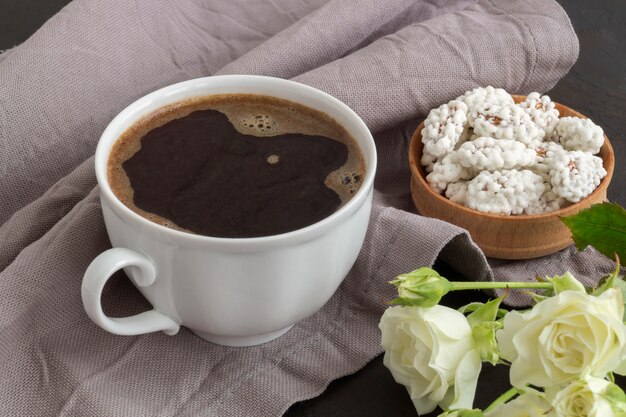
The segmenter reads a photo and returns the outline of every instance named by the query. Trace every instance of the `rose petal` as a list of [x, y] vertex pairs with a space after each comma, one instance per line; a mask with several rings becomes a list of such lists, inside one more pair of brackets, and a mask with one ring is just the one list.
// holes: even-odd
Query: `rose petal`
[[441, 402], [442, 407], [448, 409], [464, 408], [465, 409], [472, 409], [476, 390], [477, 383], [482, 364], [480, 354], [475, 350], [467, 352], [459, 364], [455, 377], [454, 386], [449, 389], [447, 394]]

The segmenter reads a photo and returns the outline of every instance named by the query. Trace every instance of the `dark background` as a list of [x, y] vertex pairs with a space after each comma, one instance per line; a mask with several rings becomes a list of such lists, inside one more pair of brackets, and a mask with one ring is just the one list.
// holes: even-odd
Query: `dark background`
[[[580, 41], [580, 54], [577, 62], [568, 75], [564, 78], [548, 93], [553, 100], [567, 105], [590, 117], [593, 121], [603, 127], [615, 150], [616, 162], [614, 176], [608, 192], [610, 200], [626, 206], [626, 175], [620, 164], [626, 157], [626, 146], [623, 139], [626, 128], [626, 49], [626, 0], [605, 0], [594, 2], [587, 0], [558, 0], [570, 17]], [[404, 388], [394, 382], [390, 374], [382, 364], [382, 355], [357, 373], [332, 382], [322, 396], [293, 405], [286, 415], [290, 417], [319, 417], [416, 416], [415, 410]], [[0, 0], [0, 51], [11, 48], [25, 40], [49, 18], [67, 4], [69, 0]], [[494, 368], [487, 364], [483, 368], [477, 391], [476, 406], [484, 407], [508, 387], [508, 368]], [[469, 301], [456, 296], [445, 301], [448, 305], [459, 306]], [[436, 265], [444, 276], [455, 276], [445, 265]], [[474, 291], [471, 299], [477, 300]]]

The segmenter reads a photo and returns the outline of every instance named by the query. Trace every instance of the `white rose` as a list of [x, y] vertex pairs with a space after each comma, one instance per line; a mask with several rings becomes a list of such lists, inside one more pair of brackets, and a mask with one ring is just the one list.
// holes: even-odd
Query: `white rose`
[[481, 368], [481, 360], [472, 337], [472, 331], [465, 316], [459, 312], [447, 307], [436, 305], [430, 308], [412, 307], [390, 307], [384, 312], [379, 325], [382, 333], [381, 345], [385, 351], [384, 364], [391, 372], [396, 382], [405, 385], [419, 415], [430, 413], [439, 405], [445, 408], [472, 408], [478, 376]]
[[622, 390], [614, 384], [604, 379], [588, 377], [585, 379], [572, 382], [562, 390], [555, 388], [547, 389], [547, 395], [553, 405], [557, 417], [622, 417], [626, 416], [626, 399]]
[[489, 412], [485, 413], [485, 417], [544, 417], [551, 416], [554, 414], [550, 414], [552, 407], [546, 400], [532, 393], [528, 393], [519, 396], [513, 400], [498, 406]]
[[522, 313], [515, 311], [510, 312], [505, 316], [503, 329], [497, 332], [497, 338], [502, 358], [511, 362], [510, 376], [511, 384], [520, 387], [530, 384], [541, 387], [546, 387], [566, 383], [586, 374], [603, 378], [608, 372], [616, 370], [626, 357], [626, 327], [622, 321], [624, 307], [621, 294], [617, 289], [610, 289], [596, 297], [577, 291], [564, 291], [553, 297], [541, 301], [530, 310]]

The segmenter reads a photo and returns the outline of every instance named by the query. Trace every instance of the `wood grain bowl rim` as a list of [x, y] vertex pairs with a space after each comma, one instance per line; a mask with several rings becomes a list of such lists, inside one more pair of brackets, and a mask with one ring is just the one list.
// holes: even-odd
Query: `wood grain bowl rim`
[[[527, 221], [545, 221], [552, 220], [556, 217], [564, 217], [577, 213], [590, 200], [595, 200], [598, 194], [606, 192], [613, 175], [615, 160], [613, 148], [608, 137], [604, 135], [605, 141], [598, 155], [605, 153], [603, 160], [603, 166], [607, 173], [600, 183], [592, 193], [578, 202], [551, 212], [536, 214], [507, 215], [481, 212], [452, 201], [432, 189], [426, 180], [426, 172], [420, 162], [423, 145], [421, 141], [421, 132], [424, 127], [424, 121], [422, 121], [415, 130], [411, 139], [409, 150], [409, 162], [413, 180], [419, 182], [421, 187], [428, 193], [442, 203], [469, 214], [500, 221], [515, 223]], [[582, 118], [587, 118], [585, 115], [565, 105], [554, 102], [560, 114], [569, 113], [566, 117], [571, 116]], [[512, 95], [516, 103], [524, 101], [527, 96]]]

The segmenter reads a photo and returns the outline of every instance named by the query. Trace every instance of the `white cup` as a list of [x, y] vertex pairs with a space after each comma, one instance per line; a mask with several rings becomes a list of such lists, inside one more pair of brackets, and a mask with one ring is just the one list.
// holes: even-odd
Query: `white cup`
[[[334, 293], [354, 263], [363, 243], [371, 210], [374, 177], [376, 169], [376, 150], [371, 134], [359, 116], [337, 99], [312, 87], [286, 80], [261, 76], [229, 75], [195, 79], [168, 86], [141, 98], [124, 109], [108, 126], [101, 137], [95, 155], [95, 166], [105, 224], [113, 247], [99, 255], [86, 270], [82, 285], [82, 298], [86, 312], [93, 321], [107, 331], [122, 335], [133, 335], [159, 331], [174, 335], [182, 324], [205, 340], [227, 346], [250, 346], [270, 341], [287, 332], [294, 324], [318, 311]], [[107, 162], [112, 145], [123, 132], [141, 118], [162, 107], [191, 97], [225, 93], [238, 93], [268, 95], [293, 101], [331, 115], [356, 139], [364, 157], [366, 169], [361, 187], [345, 205], [328, 217], [310, 226], [284, 234], [253, 238], [219, 238], [186, 233], [161, 226], [140, 216], [121, 203], [114, 195], [107, 180]], [[102, 290], [110, 276], [122, 268], [155, 309], [125, 318], [110, 318], [103, 313], [101, 302]]]

